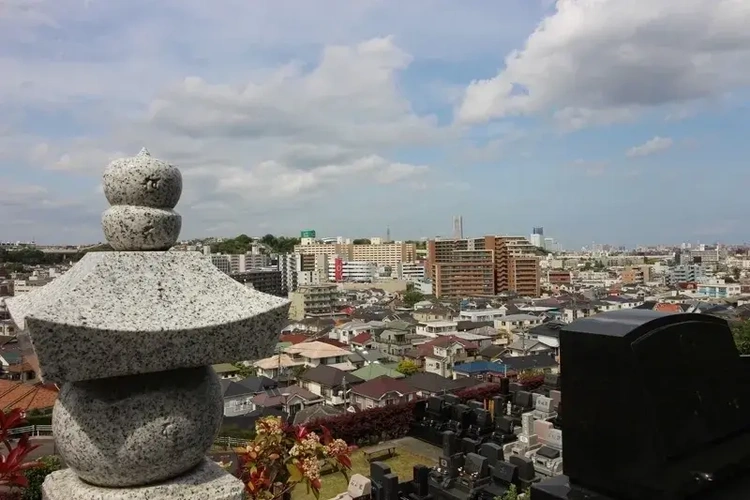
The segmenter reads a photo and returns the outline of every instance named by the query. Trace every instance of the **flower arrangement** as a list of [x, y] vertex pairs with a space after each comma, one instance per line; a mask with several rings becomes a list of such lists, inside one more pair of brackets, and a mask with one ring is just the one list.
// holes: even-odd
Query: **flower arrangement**
[[286, 423], [279, 417], [265, 417], [256, 421], [256, 436], [247, 446], [242, 458], [244, 462], [243, 478], [250, 498], [256, 500], [272, 500], [288, 496], [295, 487], [303, 483], [318, 499], [321, 487], [321, 470], [325, 468], [341, 473], [348, 479], [348, 472], [351, 468], [351, 454], [354, 448], [341, 439], [333, 439], [327, 428], [322, 427], [320, 437], [317, 433], [308, 431], [304, 426], [293, 426]]

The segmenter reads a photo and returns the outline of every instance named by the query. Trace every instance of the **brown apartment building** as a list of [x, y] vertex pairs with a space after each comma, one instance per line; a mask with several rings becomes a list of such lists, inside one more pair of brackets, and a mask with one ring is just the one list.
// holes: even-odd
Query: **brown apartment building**
[[427, 261], [426, 272], [433, 281], [433, 291], [437, 297], [448, 297], [491, 296], [506, 292], [512, 292], [522, 296], [538, 297], [540, 293], [540, 280], [539, 257], [535, 254], [533, 245], [524, 237], [504, 236], [487, 236], [480, 238], [441, 240], [430, 240], [427, 244]]

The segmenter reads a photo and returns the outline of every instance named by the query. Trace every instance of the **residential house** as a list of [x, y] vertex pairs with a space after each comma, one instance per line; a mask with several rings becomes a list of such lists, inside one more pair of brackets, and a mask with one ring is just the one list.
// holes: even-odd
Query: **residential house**
[[411, 401], [416, 398], [416, 390], [402, 380], [404, 379], [394, 379], [386, 376], [382, 376], [365, 382], [354, 387], [351, 392], [352, 401], [361, 409], [367, 409], [377, 407], [382, 407], [404, 403]]
[[365, 381], [371, 380], [383, 376], [387, 376], [396, 379], [404, 378], [404, 375], [396, 370], [379, 363], [373, 363], [364, 366], [353, 372], [351, 374]]
[[252, 401], [255, 395], [278, 388], [278, 382], [267, 377], [248, 377], [242, 380], [236, 381], [225, 379], [221, 381], [224, 403], [224, 413], [225, 417], [230, 417], [248, 414], [256, 409]]
[[501, 357], [506, 356], [514, 357], [519, 356], [526, 356], [530, 354], [543, 353], [548, 353], [553, 352], [552, 348], [538, 340], [525, 336], [520, 336], [512, 342], [504, 346], [504, 350]]
[[350, 359], [352, 353], [347, 349], [333, 345], [327, 342], [319, 341], [312, 341], [293, 345], [285, 350], [285, 354], [291, 357], [293, 362], [300, 363], [309, 368], [320, 365], [330, 365], [345, 371], [352, 371], [356, 368], [352, 363]]
[[413, 349], [404, 354], [405, 356], [413, 360], [427, 372], [434, 373], [442, 377], [452, 378], [452, 369], [454, 365], [477, 359], [479, 347], [476, 343], [465, 340], [455, 335], [451, 336], [441, 336], [424, 343], [418, 345]]
[[283, 329], [281, 333], [294, 333], [307, 332], [315, 336], [326, 334], [335, 327], [335, 320], [328, 318], [305, 318], [297, 321], [292, 321]]
[[4, 380], [0, 380], [0, 410], [6, 412], [18, 408], [25, 411], [29, 411], [34, 410], [51, 412], [58, 396], [58, 391], [55, 385], [45, 385], [40, 383], [34, 384], [29, 384], [16, 381]]
[[384, 353], [376, 349], [369, 349], [352, 346], [350, 360], [357, 369], [370, 364], [384, 362], [388, 362], [389, 360], [388, 356]]
[[373, 334], [370, 332], [363, 332], [350, 339], [349, 345], [353, 347], [366, 348], [371, 348], [375, 342]]
[[376, 331], [377, 340], [374, 344], [375, 347], [386, 355], [390, 360], [397, 361], [401, 360], [406, 352], [412, 348], [414, 340], [417, 336], [409, 329], [397, 329], [387, 328], [383, 330]]
[[37, 381], [37, 374], [33, 367], [23, 356], [16, 343], [3, 345], [3, 350], [0, 354], [0, 368], [2, 371], [2, 378], [25, 383]]
[[307, 366], [304, 361], [293, 359], [290, 355], [282, 353], [274, 355], [270, 357], [259, 360], [252, 364], [256, 369], [258, 377], [267, 377], [279, 381], [279, 377], [293, 370]]
[[559, 373], [559, 363], [551, 353], [540, 353], [523, 356], [508, 356], [498, 359], [496, 363], [503, 365], [506, 367], [508, 373], [514, 375], [529, 370], [537, 370], [546, 373]]
[[224, 379], [233, 380], [238, 379], [240, 374], [241, 370], [240, 368], [230, 363], [220, 363], [212, 366], [214, 370], [220, 379]]
[[277, 389], [272, 389], [257, 395], [253, 397], [252, 402], [256, 409], [256, 411], [263, 408], [272, 408], [283, 411], [292, 418], [299, 411], [307, 407], [323, 403], [323, 398], [301, 387], [294, 385]]
[[370, 324], [356, 320], [354, 321], [350, 321], [339, 326], [334, 327], [329, 333], [330, 338], [341, 342], [348, 345], [352, 339], [363, 333], [372, 333], [372, 327]]
[[325, 403], [332, 406], [344, 405], [348, 402], [348, 398], [352, 387], [363, 382], [363, 379], [328, 365], [320, 364], [307, 370], [299, 376], [299, 385], [312, 393], [317, 395], [323, 398]]
[[542, 323], [544, 319], [544, 317], [527, 314], [512, 314], [495, 320], [494, 325], [496, 330], [509, 333], [523, 331], [527, 330]]
[[458, 333], [458, 322], [450, 320], [442, 320], [438, 321], [432, 321], [422, 322], [417, 325], [415, 330], [418, 335], [434, 338], [443, 335], [452, 335]]
[[525, 337], [532, 341], [536, 341], [542, 345], [533, 346], [525, 351], [523, 355], [531, 354], [538, 352], [551, 351], [554, 356], [559, 356], [560, 339], [559, 337], [560, 329], [566, 325], [561, 321], [549, 321], [532, 328], [527, 331]]
[[463, 310], [459, 313], [458, 319], [462, 321], [475, 322], [494, 322], [494, 320], [499, 319], [508, 314], [508, 307], [504, 306], [494, 309], [485, 309]]
[[402, 380], [413, 389], [418, 397], [423, 398], [433, 395], [439, 395], [455, 391], [455, 381], [430, 372], [418, 372]]
[[445, 307], [433, 305], [432, 307], [416, 309], [412, 312], [412, 317], [419, 322], [441, 321], [450, 320], [455, 316], [456, 312], [452, 309]]
[[453, 369], [453, 376], [457, 379], [463, 377], [470, 377], [487, 382], [494, 382], [504, 377], [508, 376], [509, 369], [505, 365], [498, 362], [477, 360], [455, 366]]
[[326, 405], [313, 405], [315, 406], [310, 406], [298, 411], [295, 415], [292, 423], [299, 426], [324, 419], [339, 416], [345, 413], [343, 408]]
[[243, 415], [251, 412], [255, 409], [252, 400], [255, 395], [250, 389], [232, 380], [224, 379], [221, 381], [224, 404], [224, 417], [231, 417]]
[[482, 360], [489, 361], [495, 361], [507, 352], [507, 345], [498, 345], [494, 344], [489, 346], [485, 347], [479, 351], [479, 356]]

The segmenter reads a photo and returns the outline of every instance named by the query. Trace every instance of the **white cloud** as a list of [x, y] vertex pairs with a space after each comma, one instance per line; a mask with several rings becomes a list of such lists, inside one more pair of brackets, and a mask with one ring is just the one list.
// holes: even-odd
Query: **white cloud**
[[542, 21], [521, 49], [506, 56], [504, 69], [495, 77], [471, 82], [457, 111], [457, 120], [467, 123], [480, 123], [494, 119], [518, 115], [550, 114], [569, 128], [578, 128], [595, 123], [609, 123], [631, 119], [639, 110], [663, 105], [717, 97], [728, 91], [750, 84], [750, 29], [750, 3], [742, 0], [562, 0], [558, 0], [555, 12]]
[[630, 148], [626, 153], [626, 157], [642, 157], [652, 155], [667, 150], [673, 146], [673, 140], [670, 138], [656, 136], [640, 145]]
[[[180, 166], [186, 179], [181, 205], [187, 231], [199, 233], [206, 227], [225, 227], [228, 218], [241, 230], [244, 218], [300, 208], [311, 199], [356, 189], [368, 197], [388, 194], [379, 188], [418, 182], [431, 167], [397, 160], [399, 149], [441, 145], [444, 141], [460, 138], [458, 129], [439, 127], [436, 117], [417, 114], [399, 89], [398, 76], [411, 62], [411, 56], [396, 45], [392, 37], [374, 38], [351, 46], [328, 46], [323, 50], [318, 64], [310, 68], [294, 62], [252, 72], [249, 78], [219, 84], [194, 75], [160, 87], [141, 107], [143, 112], [124, 116], [78, 138], [59, 139], [21, 135], [0, 138], [0, 159], [20, 161], [46, 170], [98, 177], [109, 160], [134, 154], [144, 145], [155, 155]], [[113, 94], [125, 98], [124, 87], [116, 87]], [[66, 100], [64, 86], [59, 89], [58, 102]], [[84, 92], [99, 92], [93, 87], [85, 87]], [[105, 90], [106, 78], [97, 87]]]

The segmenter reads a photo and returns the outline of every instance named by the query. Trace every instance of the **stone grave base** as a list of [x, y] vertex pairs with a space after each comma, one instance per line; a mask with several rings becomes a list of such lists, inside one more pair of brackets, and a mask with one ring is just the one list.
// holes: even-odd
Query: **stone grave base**
[[147, 486], [124, 488], [109, 488], [94, 486], [80, 480], [72, 470], [68, 469], [54, 472], [45, 479], [43, 486], [43, 500], [176, 500], [180, 499], [243, 500], [244, 484], [238, 479], [226, 472], [213, 461], [206, 459], [202, 464], [189, 473], [172, 480]]

